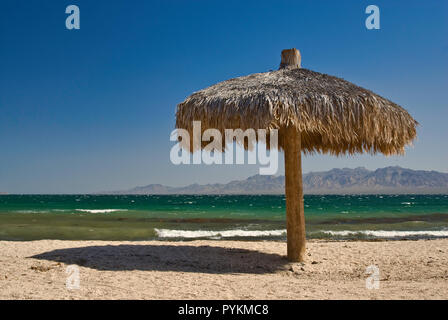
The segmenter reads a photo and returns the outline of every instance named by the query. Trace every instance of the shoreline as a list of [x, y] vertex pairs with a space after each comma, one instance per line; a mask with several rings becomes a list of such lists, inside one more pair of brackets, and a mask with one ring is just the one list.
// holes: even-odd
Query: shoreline
[[[146, 241], [39, 240], [29, 241], [0, 241], [0, 299], [448, 299], [448, 239], [416, 240], [382, 240], [309, 240], [307, 247], [307, 260], [304, 264], [287, 262], [285, 255], [286, 243], [282, 241], [234, 241], [230, 240]], [[79, 289], [70, 290], [66, 286], [68, 265], [78, 265], [80, 281]], [[365, 270], [372, 265], [377, 266], [379, 273], [379, 289], [366, 289], [366, 279], [370, 276]]]
[[[148, 243], [179, 243], [202, 242], [214, 242], [218, 243], [223, 242], [229, 242], [242, 243], [246, 242], [251, 243], [286, 243], [287, 237], [281, 238], [234, 237], [228, 238], [221, 238], [205, 237], [203, 238], [160, 238], [136, 240], [120, 240], [110, 239], [106, 240], [98, 239], [83, 239], [79, 240], [69, 239], [7, 239], [0, 239], [0, 246], [2, 242], [8, 243], [12, 243], [16, 242], [21, 243], [29, 243], [43, 241], [52, 241], [88, 243], [89, 242], [110, 243], [114, 244], [127, 243], [143, 244]], [[448, 242], [448, 236], [425, 236], [423, 237], [413, 237], [391, 238], [384, 237], [372, 238], [339, 238], [335, 237], [331, 238], [307, 238], [307, 243], [329, 243], [352, 242], [397, 242], [420, 241], [447, 240]]]

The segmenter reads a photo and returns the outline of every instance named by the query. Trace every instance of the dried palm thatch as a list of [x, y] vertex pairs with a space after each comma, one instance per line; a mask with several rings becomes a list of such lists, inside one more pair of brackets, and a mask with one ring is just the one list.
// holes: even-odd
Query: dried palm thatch
[[[284, 68], [277, 71], [255, 74], [225, 81], [194, 93], [177, 106], [176, 127], [188, 130], [192, 136], [192, 121], [201, 121], [202, 131], [212, 127], [224, 133], [224, 129], [280, 129], [289, 126], [294, 126], [301, 132], [302, 150], [309, 153], [319, 152], [335, 154], [374, 153], [380, 152], [387, 155], [404, 153], [404, 147], [416, 137], [416, 121], [400, 106], [370, 91], [339, 78], [305, 69], [295, 68]], [[283, 147], [283, 131], [279, 130], [279, 147]]]

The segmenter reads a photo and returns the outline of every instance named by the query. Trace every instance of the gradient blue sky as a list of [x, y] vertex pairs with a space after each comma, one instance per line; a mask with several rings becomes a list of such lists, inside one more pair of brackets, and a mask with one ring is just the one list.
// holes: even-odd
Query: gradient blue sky
[[[69, 1], [1, 0], [0, 10], [0, 192], [19, 193], [76, 193], [123, 189], [139, 185], [158, 183], [177, 186], [193, 183], [225, 182], [258, 173], [258, 165], [206, 166], [173, 166], [169, 160], [169, 152], [174, 143], [168, 140], [173, 128], [176, 104], [194, 91], [229, 78], [278, 68], [281, 49], [295, 47], [302, 51], [302, 67], [338, 76], [372, 90], [404, 107], [421, 123], [415, 145], [402, 157], [367, 156], [345, 157], [316, 156], [304, 158], [304, 172], [326, 170], [335, 167], [351, 167], [364, 166], [370, 169], [391, 165], [448, 172], [448, 109], [446, 96], [448, 87], [448, 1], [361, 1], [211, 1], [97, 1], [74, 0]], [[65, 29], [65, 7], [71, 4], [79, 5], [81, 13], [81, 29], [72, 31]], [[381, 30], [366, 30], [364, 9], [370, 4], [378, 5], [381, 11]], [[279, 173], [283, 173], [282, 162]]]

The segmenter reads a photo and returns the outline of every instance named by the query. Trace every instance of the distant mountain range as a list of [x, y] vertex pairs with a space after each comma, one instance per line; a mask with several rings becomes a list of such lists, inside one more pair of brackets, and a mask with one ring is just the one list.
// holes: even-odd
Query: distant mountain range
[[[448, 194], [448, 173], [434, 171], [412, 170], [396, 166], [383, 168], [372, 171], [362, 167], [352, 169], [346, 168], [320, 172], [311, 172], [303, 175], [304, 191], [307, 194], [397, 194], [409, 193], [424, 194], [439, 193]], [[269, 176], [255, 175], [243, 180], [238, 180], [223, 184], [208, 184], [204, 185], [194, 184], [183, 187], [171, 187], [158, 184], [152, 184], [123, 191], [107, 192], [106, 194], [220, 194], [284, 194], [284, 176]]]

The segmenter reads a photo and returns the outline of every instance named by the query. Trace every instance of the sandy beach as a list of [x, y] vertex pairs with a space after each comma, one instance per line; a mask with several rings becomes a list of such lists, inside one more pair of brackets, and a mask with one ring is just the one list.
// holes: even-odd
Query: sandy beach
[[[354, 242], [335, 242], [313, 241], [308, 243], [306, 264], [289, 264], [285, 258], [286, 244], [282, 242], [266, 241], [251, 242], [247, 241], [212, 241], [166, 242], [156, 241], [136, 242], [86, 241], [70, 241], [48, 240], [22, 242], [0, 241], [0, 299], [448, 299], [448, 238], [439, 240]], [[367, 276], [366, 268], [372, 264], [379, 268], [379, 289], [366, 289]], [[79, 265], [79, 289], [68, 289], [66, 285], [67, 277], [73, 277], [73, 273], [67, 273], [67, 265]]]

